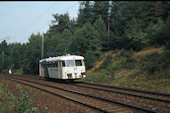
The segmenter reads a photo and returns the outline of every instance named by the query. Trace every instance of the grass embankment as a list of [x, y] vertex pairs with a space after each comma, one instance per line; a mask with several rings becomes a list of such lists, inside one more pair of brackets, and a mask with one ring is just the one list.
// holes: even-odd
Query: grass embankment
[[9, 90], [9, 89], [2, 85], [0, 87], [0, 113], [35, 113], [37, 112], [35, 108], [33, 107], [32, 106], [32, 101], [33, 100], [29, 99], [28, 94], [28, 89], [24, 89], [24, 90], [19, 86], [17, 86], [17, 89], [19, 93], [19, 95], [17, 96], [12, 95], [12, 94]]
[[160, 48], [153, 48], [145, 49], [141, 51], [138, 52], [122, 50], [118, 51], [112, 51], [105, 53], [101, 55], [99, 60], [97, 61], [95, 66], [91, 69], [87, 71], [87, 78], [81, 80], [95, 83], [99, 83], [112, 85], [117, 86], [127, 87], [138, 88], [152, 91], [156, 91], [170, 93], [170, 50], [168, 50], [163, 47], [158, 47]]

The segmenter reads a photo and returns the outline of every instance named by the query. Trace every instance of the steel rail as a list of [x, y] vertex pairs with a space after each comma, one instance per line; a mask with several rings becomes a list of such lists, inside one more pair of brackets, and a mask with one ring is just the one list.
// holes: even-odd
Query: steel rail
[[124, 90], [133, 91], [145, 93], [158, 95], [162, 96], [166, 96], [170, 97], [170, 94], [164, 93], [155, 92], [143, 90], [131, 88], [125, 88], [116, 86], [104, 85], [92, 83], [82, 82], [76, 82], [79, 83], [86, 84], [98, 86], [109, 88], [121, 89]]
[[[141, 96], [141, 95], [137, 95], [137, 94], [125, 93], [125, 92], [122, 92], [120, 91], [120, 92], [118, 91], [109, 90], [110, 89], [94, 88], [94, 87], [89, 87], [89, 86], [82, 86], [82, 85], [73, 85], [73, 86], [84, 87], [84, 88], [95, 89], [95, 90], [106, 91], [106, 92], [111, 92], [111, 93], [118, 93], [118, 94], [128, 95], [128, 96], [135, 96], [135, 97], [145, 98], [145, 99], [156, 100], [156, 101], [167, 102], [167, 103], [170, 103], [170, 100], [160, 99], [160, 98], [154, 98], [155, 97]], [[142, 93], [144, 93], [143, 91]], [[72, 84], [71, 84], [72, 85]], [[108, 88], [108, 87], [107, 87]], [[152, 95], [153, 95], [153, 94]]]
[[92, 108], [101, 112], [107, 113], [111, 113], [107, 111], [101, 109], [87, 104], [73, 99], [66, 96], [60, 95], [56, 93], [46, 90], [43, 89], [32, 85], [21, 82], [14, 80], [6, 78], [4, 78], [15, 82], [26, 85], [30, 87], [32, 87], [39, 90], [49, 93], [53, 95], [58, 96], [65, 99], [78, 103], [86, 106]]
[[[126, 88], [115, 86], [105, 85], [92, 83], [84, 82], [75, 82], [78, 83], [86, 84], [99, 86], [109, 88], [122, 89], [123, 90], [134, 91], [144, 93], [153, 94], [157, 95], [170, 97], [170, 94], [167, 93], [163, 93], [151, 91], [144, 90], [131, 88]], [[32, 78], [30, 77], [37, 78], [41, 78], [43, 77], [35, 76], [28, 76], [28, 77]], [[17, 76], [17, 75], [13, 74], [16, 76]], [[18, 75], [20, 76], [21, 76], [23, 75]]]
[[134, 106], [132, 105], [119, 102], [107, 99], [98, 97], [96, 96], [91, 95], [82, 93], [75, 91], [62, 88], [55, 86], [44, 84], [33, 81], [23, 79], [15, 77], [12, 77], [12, 78], [21, 80], [33, 83], [45, 86], [58, 89], [73, 93], [78, 94], [84, 96], [86, 96], [101, 100], [108, 102], [117, 104], [125, 106], [131, 108], [143, 111], [151, 113], [160, 113], [157, 111], [152, 110], [145, 108], [143, 108], [138, 106]]

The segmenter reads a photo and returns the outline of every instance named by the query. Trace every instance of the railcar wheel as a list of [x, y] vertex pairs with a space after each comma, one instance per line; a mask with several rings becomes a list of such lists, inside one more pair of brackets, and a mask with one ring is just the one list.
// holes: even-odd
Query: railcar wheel
[[45, 80], [48, 81], [51, 79], [47, 77], [46, 78], [45, 76]]
[[74, 79], [68, 79], [70, 80], [65, 80], [65, 83], [68, 83], [66, 84], [70, 83], [74, 83]]

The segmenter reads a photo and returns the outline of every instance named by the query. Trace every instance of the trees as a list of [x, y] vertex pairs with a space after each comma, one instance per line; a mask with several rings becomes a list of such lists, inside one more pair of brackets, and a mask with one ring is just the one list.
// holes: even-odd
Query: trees
[[95, 30], [97, 30], [100, 35], [100, 39], [102, 46], [102, 47], [104, 51], [108, 49], [108, 43], [109, 39], [107, 38], [109, 38], [107, 34], [106, 26], [101, 16], [99, 16], [99, 17], [95, 22], [93, 26], [94, 26]]
[[153, 24], [149, 26], [148, 26], [147, 30], [148, 34], [147, 36], [151, 39], [150, 40], [151, 45], [157, 45], [155, 44], [164, 45], [168, 42], [169, 42], [170, 38], [169, 39], [170, 35], [170, 12], [168, 18], [166, 21], [167, 22], [165, 22], [161, 20], [159, 20], [157, 24]]
[[63, 31], [64, 29], [69, 28], [70, 28], [70, 21], [69, 14], [68, 13], [62, 14], [61, 15], [57, 14], [55, 14], [51, 15], [53, 16], [54, 20], [52, 20], [52, 26], [50, 26], [50, 28], [47, 32], [46, 34], [50, 36], [51, 36], [57, 32], [59, 32], [59, 33]]
[[94, 23], [99, 17], [103, 19], [106, 26], [108, 22], [109, 11], [110, 7], [109, 1], [94, 1], [93, 9], [92, 10], [93, 14], [93, 18], [94, 22], [93, 20]]
[[87, 68], [90, 68], [92, 66], [98, 55], [100, 55], [102, 47], [101, 45], [100, 36], [99, 34], [88, 21], [83, 27], [75, 31], [75, 33], [73, 35], [72, 40], [70, 45], [69, 50], [70, 51], [76, 54], [85, 56], [85, 57], [87, 61]]
[[[129, 49], [131, 48], [135, 50], [139, 50], [146, 46], [150, 46], [151, 42], [153, 44], [158, 43], [158, 40], [157, 42], [153, 41], [156, 39], [153, 39], [154, 35], [158, 36], [158, 34], [156, 34], [154, 33], [160, 31], [162, 24], [163, 20], [161, 19], [165, 18], [165, 14], [163, 13], [167, 12], [167, 10], [167, 3], [163, 2], [160, 2], [158, 5], [158, 2], [151, 1], [151, 2], [140, 1], [138, 2], [133, 2], [121, 1], [119, 2], [112, 2], [111, 9], [111, 33], [112, 43], [111, 45], [113, 49], [118, 48], [122, 48]], [[163, 9], [163, 7], [166, 7], [166, 9]], [[159, 35], [159, 37], [161, 37], [161, 35]]]
[[30, 36], [29, 41], [26, 45], [24, 57], [24, 61], [23, 68], [24, 73], [29, 74], [27, 73], [32, 74], [38, 74], [38, 67], [39, 61], [41, 58], [41, 42], [42, 36], [38, 33], [37, 35], [33, 34]]
[[[137, 51], [147, 46], [162, 45], [166, 44], [167, 48], [170, 48], [169, 43], [170, 45], [169, 36], [170, 32], [169, 28], [170, 24], [170, 18], [169, 14], [170, 4], [168, 1], [152, 1], [148, 2], [144, 1], [140, 1], [136, 2], [132, 1], [81, 1], [80, 4], [78, 16], [76, 19], [71, 20], [68, 13], [62, 14], [53, 14], [52, 24], [46, 33], [42, 35], [38, 34], [32, 34], [29, 39], [29, 42], [25, 44], [16, 43], [8, 44], [4, 41], [0, 43], [0, 72], [7, 72], [9, 67], [14, 69], [23, 68], [24, 73], [29, 74], [38, 74], [38, 62], [41, 57], [41, 50], [42, 36], [44, 39], [44, 47], [45, 57], [63, 55], [67, 53], [81, 55], [85, 56], [87, 69], [91, 67], [101, 53], [109, 50], [120, 49], [122, 48], [127, 49], [132, 49]], [[110, 28], [111, 36], [106, 33], [109, 31], [108, 26], [109, 21], [110, 23]], [[107, 20], [110, 19], [110, 21]]]
[[61, 51], [65, 53], [69, 53], [69, 46], [71, 42], [71, 38], [72, 34], [69, 29], [65, 29], [62, 33], [61, 36], [61, 40], [59, 44], [59, 51]]
[[1, 63], [0, 67], [0, 71], [1, 73], [6, 66], [5, 65], [5, 60], [4, 62], [5, 58], [4, 60], [6, 51], [7, 45], [6, 40], [5, 40], [1, 42], [0, 47], [0, 53], [1, 51], [0, 55], [1, 53], [0, 60], [1, 58], [0, 62], [1, 60], [0, 65]]
[[86, 22], [90, 22], [92, 25], [93, 20], [92, 7], [92, 2], [88, 1], [84, 1], [80, 2], [79, 12], [77, 20], [77, 25], [78, 27], [82, 27], [84, 23], [85, 24]]

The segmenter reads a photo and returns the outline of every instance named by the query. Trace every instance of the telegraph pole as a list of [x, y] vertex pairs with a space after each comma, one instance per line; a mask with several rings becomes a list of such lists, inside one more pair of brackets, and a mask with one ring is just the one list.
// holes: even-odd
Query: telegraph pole
[[108, 36], [110, 36], [110, 21], [111, 9], [111, 1], [109, 1], [109, 5], [108, 14]]
[[108, 19], [108, 36], [110, 36], [110, 25], [109, 16]]
[[44, 36], [42, 36], [42, 48], [41, 55], [41, 59], [45, 58], [44, 57]]

